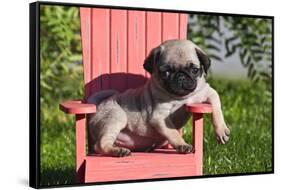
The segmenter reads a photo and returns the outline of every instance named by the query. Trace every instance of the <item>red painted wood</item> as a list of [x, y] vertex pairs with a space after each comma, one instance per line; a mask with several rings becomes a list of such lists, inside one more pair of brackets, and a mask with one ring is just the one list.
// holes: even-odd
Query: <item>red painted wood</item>
[[[97, 8], [87, 9], [81, 8], [81, 30], [83, 35], [84, 32], [84, 37], [82, 34], [83, 56], [84, 74], [87, 78], [88, 83], [85, 83], [85, 99], [87, 99], [90, 95], [103, 89], [109, 88], [109, 75], [107, 75], [110, 71], [110, 10], [108, 9]], [[91, 150], [92, 141], [90, 135], [88, 139], [89, 150]], [[82, 22], [86, 19], [86, 24]], [[85, 56], [86, 62], [84, 62], [84, 58]], [[91, 81], [89, 81], [89, 76]]]
[[92, 9], [91, 18], [91, 36], [92, 34], [91, 43], [91, 63], [91, 68], [92, 80], [90, 88], [91, 88], [91, 94], [92, 94], [99, 91], [104, 88], [101, 86], [103, 85], [105, 89], [107, 87], [108, 89], [109, 85], [109, 80], [108, 76], [103, 76], [101, 77], [102, 74], [106, 74], [109, 73], [109, 69], [110, 61], [109, 59], [110, 55], [109, 51], [110, 51], [109, 31], [110, 25], [109, 26], [110, 18], [110, 10], [108, 9], [94, 8]]
[[[104, 33], [107, 31], [103, 30], [100, 30], [100, 27], [95, 27], [98, 26], [103, 22], [105, 17], [103, 9], [91, 9], [91, 32], [90, 30], [91, 36], [91, 81], [90, 86], [91, 94], [92, 94], [101, 90], [102, 89], [101, 84], [101, 78], [98, 78], [102, 72], [101, 71], [101, 64], [103, 54], [102, 50], [103, 49], [98, 46], [102, 46], [105, 44], [101, 43], [104, 38]], [[99, 38], [95, 37], [99, 35]], [[106, 40], [105, 42], [106, 45]]]
[[[127, 72], [129, 73], [146, 76], [145, 75], [145, 71], [143, 68], [143, 62], [145, 58], [146, 32], [145, 28], [146, 26], [145, 20], [146, 22], [146, 20], [144, 11], [128, 11], [128, 49], [127, 53], [128, 59], [128, 67]], [[127, 88], [135, 88], [140, 86], [144, 84], [145, 81], [141, 78], [133, 80], [129, 78], [127, 80]]]
[[86, 158], [86, 171], [85, 182], [92, 182], [115, 181], [133, 179], [144, 179], [159, 178], [180, 177], [194, 175], [196, 170], [195, 161], [195, 156], [193, 153], [189, 154], [180, 154], [171, 149], [160, 149], [153, 152], [147, 153], [136, 152], [132, 153], [132, 156], [122, 158], [110, 157], [106, 157], [98, 155], [88, 156]]
[[77, 114], [76, 117], [76, 181], [81, 183], [81, 182], [85, 181], [85, 159], [86, 153], [85, 149], [86, 143], [85, 139], [86, 131], [86, 123], [85, 114]]
[[194, 113], [210, 113], [212, 112], [212, 108], [211, 104], [201, 103], [196, 103], [198, 104], [194, 104], [186, 105], [186, 111], [188, 111]]
[[193, 113], [193, 144], [195, 153], [195, 157], [196, 175], [203, 175], [203, 114], [201, 113]]
[[179, 39], [179, 14], [175, 13], [162, 13], [162, 41], [165, 41], [171, 39]]
[[[113, 10], [112, 8], [111, 13], [110, 21], [111, 27], [111, 66], [111, 73], [127, 73], [127, 11], [123, 10]], [[116, 77], [111, 77], [110, 84], [110, 88], [115, 89], [121, 92], [125, 90], [127, 87], [127, 80], [124, 76], [120, 75]]]
[[82, 101], [80, 100], [75, 100], [71, 101], [67, 101], [60, 103], [59, 108], [66, 113], [71, 114], [82, 114], [95, 113], [96, 111], [96, 105], [94, 104], [82, 103]]
[[83, 58], [84, 76], [84, 81], [85, 87], [84, 92], [85, 90], [84, 98], [85, 100], [89, 97], [91, 89], [90, 86], [90, 82], [92, 78], [91, 73], [91, 63], [92, 65], [91, 58], [91, 37], [92, 39], [91, 32], [91, 8], [80, 8], [80, 12], [81, 30], [81, 37], [83, 53], [82, 54]]
[[[162, 23], [161, 14], [163, 13], [158, 12], [154, 12], [148, 11], [146, 14], [146, 56], [148, 56], [151, 50], [161, 44], [162, 40]], [[149, 73], [146, 73], [146, 76], [149, 77]]]
[[187, 14], [179, 14], [179, 39], [187, 39], [187, 26], [188, 28], [187, 21], [188, 19]]

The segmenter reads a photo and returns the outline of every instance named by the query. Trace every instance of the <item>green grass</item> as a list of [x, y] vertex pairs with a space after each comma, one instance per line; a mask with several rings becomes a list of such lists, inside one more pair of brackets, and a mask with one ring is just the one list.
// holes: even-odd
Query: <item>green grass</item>
[[[220, 95], [226, 123], [231, 130], [231, 137], [229, 143], [225, 145], [221, 145], [217, 144], [210, 121], [210, 116], [205, 116], [204, 135], [204, 175], [233, 174], [237, 173], [264, 172], [272, 171], [272, 118], [271, 95], [265, 91], [265, 85], [261, 83], [257, 84], [246, 80], [237, 81], [233, 81], [218, 79], [212, 79], [208, 82], [217, 90]], [[64, 114], [58, 110], [58, 103], [61, 98], [55, 99], [52, 105], [42, 105], [42, 110], [45, 114], [41, 123], [41, 185], [69, 184], [74, 183], [75, 152], [75, 134], [73, 117]], [[190, 143], [191, 133], [191, 124], [189, 122], [186, 128], [186, 140]]]

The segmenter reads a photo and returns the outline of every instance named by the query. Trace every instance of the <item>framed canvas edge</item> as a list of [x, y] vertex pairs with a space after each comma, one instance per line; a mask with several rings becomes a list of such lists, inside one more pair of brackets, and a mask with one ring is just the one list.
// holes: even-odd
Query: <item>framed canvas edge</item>
[[29, 4], [29, 48], [30, 57], [29, 58], [30, 62], [29, 69], [30, 74], [29, 75], [29, 185], [34, 188], [40, 188], [40, 53], [39, 55], [40, 47], [39, 41], [40, 35], [39, 26], [40, 22], [39, 17], [39, 6], [40, 6], [38, 2], [34, 2]]

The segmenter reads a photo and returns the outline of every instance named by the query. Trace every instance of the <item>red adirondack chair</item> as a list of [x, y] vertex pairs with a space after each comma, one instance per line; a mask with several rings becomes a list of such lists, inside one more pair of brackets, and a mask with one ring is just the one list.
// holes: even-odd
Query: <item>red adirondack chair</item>
[[[193, 144], [195, 151], [189, 154], [178, 154], [172, 149], [161, 149], [146, 153], [137, 152], [133, 152], [131, 156], [122, 158], [108, 157], [95, 154], [90, 154], [90, 151], [86, 152], [86, 116], [91, 113], [95, 113], [96, 109], [95, 105], [85, 103], [87, 98], [92, 94], [101, 90], [108, 89], [114, 89], [121, 92], [129, 88], [133, 88], [143, 84], [149, 75], [144, 70], [142, 65], [145, 58], [152, 48], [169, 39], [185, 39], [187, 35], [187, 15], [179, 13], [165, 13], [149, 11], [142, 11], [96, 8], [80, 8], [83, 55], [85, 95], [84, 100], [78, 101], [67, 101], [60, 104], [60, 109], [66, 113], [75, 114], [76, 118], [76, 179], [78, 183], [87, 182], [99, 182], [144, 179], [165, 178], [202, 175], [203, 133], [203, 113], [207, 113], [211, 112], [211, 106], [207, 104], [200, 104], [186, 105], [186, 110], [193, 113]], [[89, 139], [88, 150], [91, 150], [91, 139]]]

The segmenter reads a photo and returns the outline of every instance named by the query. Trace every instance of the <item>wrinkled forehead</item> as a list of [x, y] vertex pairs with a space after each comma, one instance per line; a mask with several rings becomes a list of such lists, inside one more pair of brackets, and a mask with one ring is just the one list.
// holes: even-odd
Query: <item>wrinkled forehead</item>
[[187, 44], [182, 43], [180, 44], [175, 44], [167, 46], [165, 46], [161, 56], [162, 61], [167, 62], [165, 63], [180, 65], [184, 65], [192, 63], [196, 65], [200, 65], [199, 60], [196, 53], [194, 46]]

